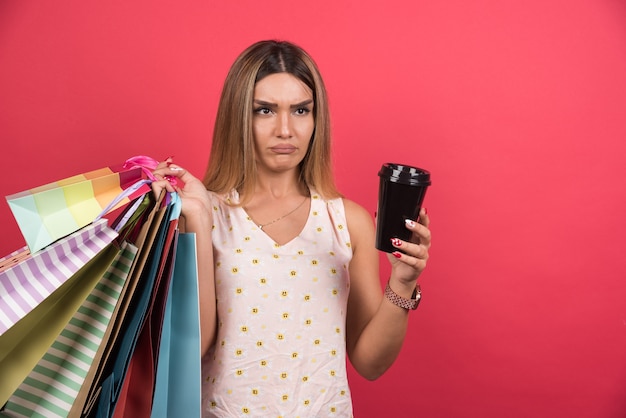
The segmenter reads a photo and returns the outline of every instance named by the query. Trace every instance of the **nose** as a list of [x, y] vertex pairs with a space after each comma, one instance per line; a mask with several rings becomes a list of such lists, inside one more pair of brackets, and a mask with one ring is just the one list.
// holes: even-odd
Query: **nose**
[[292, 130], [290, 125], [291, 123], [289, 114], [285, 112], [281, 112], [278, 116], [277, 121], [277, 136], [283, 138], [290, 138], [292, 135]]

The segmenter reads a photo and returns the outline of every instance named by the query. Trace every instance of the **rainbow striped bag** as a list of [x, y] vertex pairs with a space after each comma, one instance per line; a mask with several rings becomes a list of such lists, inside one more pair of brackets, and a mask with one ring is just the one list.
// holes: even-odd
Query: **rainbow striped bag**
[[[33, 253], [93, 222], [111, 202], [125, 190], [140, 181], [144, 176], [145, 170], [137, 166], [127, 168], [123, 165], [103, 168], [57, 181], [18, 193], [7, 196], [6, 198], [29, 249]], [[108, 209], [113, 210], [129, 203], [133, 196], [128, 196], [114, 207]], [[139, 194], [146, 192], [142, 190]]]

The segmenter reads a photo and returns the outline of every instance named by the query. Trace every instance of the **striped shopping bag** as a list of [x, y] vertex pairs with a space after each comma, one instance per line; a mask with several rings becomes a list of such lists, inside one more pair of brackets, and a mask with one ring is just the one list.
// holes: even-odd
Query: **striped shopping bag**
[[102, 344], [106, 343], [106, 336], [118, 302], [123, 292], [132, 265], [137, 253], [137, 247], [124, 241], [118, 255], [102, 278], [43, 357], [10, 398], [5, 408], [5, 415], [17, 417], [67, 417], [85, 381], [86, 376], [97, 360], [97, 355]]
[[120, 251], [116, 245], [110, 244], [54, 292], [33, 309], [30, 313], [0, 336], [0, 406], [5, 403], [46, 353], [73, 316], [104, 275]]
[[91, 260], [118, 236], [117, 232], [107, 226], [107, 221], [103, 219], [88, 225], [76, 232], [35, 253], [26, 254], [27, 250], [10, 255], [4, 262], [4, 269], [0, 271], [0, 338], [10, 328], [23, 318]]

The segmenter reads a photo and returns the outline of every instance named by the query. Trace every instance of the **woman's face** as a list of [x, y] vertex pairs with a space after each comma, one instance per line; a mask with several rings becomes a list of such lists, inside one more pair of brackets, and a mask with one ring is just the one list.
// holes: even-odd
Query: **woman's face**
[[305, 156], [314, 130], [315, 123], [313, 114], [314, 106], [312, 90], [296, 77], [288, 73], [276, 73], [267, 76], [256, 83], [254, 92], [253, 111], [253, 129], [256, 161], [258, 168], [276, 172], [296, 169]]

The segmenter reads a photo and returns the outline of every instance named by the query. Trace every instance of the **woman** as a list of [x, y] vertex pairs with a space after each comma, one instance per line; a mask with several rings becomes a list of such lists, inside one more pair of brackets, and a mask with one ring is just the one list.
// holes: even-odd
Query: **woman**
[[300, 47], [287, 42], [263, 41], [250, 46], [236, 60], [226, 78], [218, 110], [208, 168], [204, 183], [168, 159], [155, 172], [160, 181], [153, 183], [155, 192], [176, 190], [165, 178], [177, 176], [185, 186], [176, 189], [182, 199], [183, 230], [197, 234], [200, 279], [203, 364], [203, 399], [205, 416], [352, 416], [352, 404], [346, 376], [345, 355], [360, 374], [371, 381], [382, 375], [398, 356], [407, 329], [408, 309], [415, 291], [418, 277], [425, 267], [430, 245], [429, 219], [423, 209], [418, 221], [408, 221], [406, 227], [413, 232], [411, 242], [392, 240], [398, 251], [388, 255], [392, 270], [384, 297], [381, 291], [374, 224], [369, 214], [358, 204], [342, 197], [335, 187], [331, 170], [329, 113], [324, 85], [316, 64]]

